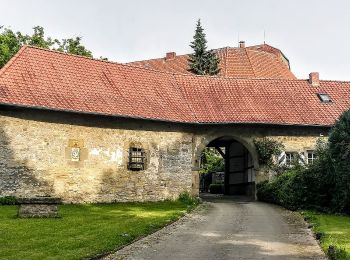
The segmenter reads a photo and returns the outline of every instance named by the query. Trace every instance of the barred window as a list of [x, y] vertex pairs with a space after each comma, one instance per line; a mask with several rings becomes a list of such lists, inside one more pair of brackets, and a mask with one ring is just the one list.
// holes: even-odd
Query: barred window
[[137, 171], [140, 170], [144, 170], [145, 168], [145, 159], [146, 161], [145, 153], [144, 149], [139, 147], [133, 147], [129, 148], [129, 160], [128, 169], [131, 170]]

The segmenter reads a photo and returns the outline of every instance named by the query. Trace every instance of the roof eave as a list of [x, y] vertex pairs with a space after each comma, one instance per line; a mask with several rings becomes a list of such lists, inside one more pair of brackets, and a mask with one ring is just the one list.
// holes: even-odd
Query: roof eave
[[284, 126], [307, 127], [315, 127], [330, 128], [335, 124], [327, 125], [318, 124], [294, 123], [284, 123], [262, 122], [237, 121], [225, 122], [214, 122], [188, 121], [172, 120], [152, 118], [137, 116], [120, 115], [116, 114], [111, 114], [96, 112], [90, 112], [75, 110], [64, 109], [43, 107], [40, 106], [22, 105], [12, 103], [8, 103], [0, 102], [0, 106], [7, 106], [12, 107], [34, 109], [47, 111], [62, 112], [76, 114], [88, 115], [103, 116], [117, 118], [131, 119], [140, 120], [144, 120], [158, 122], [168, 123], [172, 123], [192, 125], [203, 125], [201, 126], [208, 125], [254, 125], [277, 126]]

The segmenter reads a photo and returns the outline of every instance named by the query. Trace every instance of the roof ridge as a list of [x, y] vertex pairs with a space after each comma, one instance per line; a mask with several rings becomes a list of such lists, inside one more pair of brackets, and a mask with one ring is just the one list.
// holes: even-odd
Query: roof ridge
[[248, 51], [245, 47], [245, 52], [247, 56], [249, 63], [249, 67], [250, 65], [251, 70], [253, 73], [254, 77], [256, 77], [256, 74], [252, 65], [252, 63], [248, 53]]
[[[29, 45], [23, 45], [21, 48], [0, 71], [0, 75], [22, 54], [25, 49], [36, 49], [53, 53], [75, 57], [104, 63], [117, 65], [121, 66], [134, 68], [143, 70], [170, 75], [179, 75], [196, 78], [207, 78], [207, 77], [220, 79], [227, 80], [248, 80], [257, 81], [261, 80], [280, 81], [289, 81], [287, 82], [296, 81], [308, 81], [308, 79], [298, 79], [270, 78], [259, 78], [237, 77], [222, 77], [215, 75], [201, 75], [182, 73], [159, 70], [154, 69], [150, 68], [146, 68], [139, 66], [131, 64], [119, 63], [118, 62], [102, 60], [74, 54], [62, 52], [55, 50], [47, 49], [35, 46]], [[350, 81], [325, 80], [324, 80], [319, 81], [344, 82], [350, 82]]]
[[24, 50], [28, 48], [28, 46], [27, 45], [23, 45], [11, 59], [10, 57], [10, 59], [0, 70], [0, 76], [11, 66], [18, 57], [22, 54]]

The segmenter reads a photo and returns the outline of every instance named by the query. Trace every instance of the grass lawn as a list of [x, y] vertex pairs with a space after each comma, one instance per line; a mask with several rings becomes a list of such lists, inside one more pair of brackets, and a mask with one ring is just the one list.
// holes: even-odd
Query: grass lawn
[[321, 245], [325, 252], [327, 252], [329, 245], [335, 245], [336, 247], [345, 250], [341, 252], [337, 259], [350, 259], [350, 217], [346, 216], [342, 216], [326, 214], [317, 213], [309, 211], [305, 211], [307, 212], [303, 212], [304, 216], [308, 217], [308, 223], [315, 223], [314, 230], [316, 232], [320, 232], [324, 234], [321, 240]]
[[62, 218], [50, 219], [20, 219], [16, 217], [17, 211], [17, 206], [0, 206], [0, 259], [79, 259], [95, 255], [113, 250], [120, 246], [128, 243], [136, 238], [152, 232], [183, 215], [188, 210], [189, 206], [183, 202], [177, 201], [167, 201], [163, 202], [133, 203], [99, 204], [75, 205], [61, 205], [59, 211]]

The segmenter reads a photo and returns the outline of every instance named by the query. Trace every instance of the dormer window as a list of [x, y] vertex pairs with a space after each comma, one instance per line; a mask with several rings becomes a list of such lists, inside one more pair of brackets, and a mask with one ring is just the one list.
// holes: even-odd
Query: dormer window
[[328, 103], [332, 102], [332, 101], [329, 95], [324, 93], [319, 93], [317, 94], [322, 103]]

